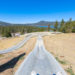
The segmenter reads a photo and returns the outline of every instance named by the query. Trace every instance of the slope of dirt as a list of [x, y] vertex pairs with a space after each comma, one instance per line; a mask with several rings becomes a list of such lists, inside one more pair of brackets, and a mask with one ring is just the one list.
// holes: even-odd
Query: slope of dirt
[[27, 56], [33, 49], [36, 43], [36, 39], [38, 38], [34, 37], [30, 39], [24, 46], [17, 50], [10, 53], [5, 54], [1, 55], [0, 60], [0, 75], [14, 75], [14, 74], [19, 67], [23, 61]]
[[15, 45], [21, 41], [25, 38], [25, 35], [21, 35], [20, 37], [16, 37], [6, 38], [0, 40], [0, 50], [6, 49], [13, 46], [14, 45]]
[[46, 36], [43, 38], [46, 49], [55, 56], [56, 59], [60, 62], [64, 69], [68, 71], [69, 74], [72, 75], [75, 73], [75, 34], [71, 33], [69, 34], [58, 34], [47, 36]]

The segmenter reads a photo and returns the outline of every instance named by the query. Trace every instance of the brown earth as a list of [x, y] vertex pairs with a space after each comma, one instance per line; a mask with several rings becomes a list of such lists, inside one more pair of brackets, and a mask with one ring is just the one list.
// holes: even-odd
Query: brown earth
[[[75, 34], [74, 33], [70, 33], [70, 34], [63, 34], [63, 33], [62, 34], [55, 34], [56, 35], [44, 36], [43, 40], [44, 40], [44, 43], [46, 48], [50, 53], [52, 53], [59, 62], [60, 62], [61, 65], [62, 65], [62, 67], [66, 70], [70, 71], [70, 72], [68, 72], [69, 75], [73, 75], [72, 73], [75, 73]], [[71, 73], [71, 72], [73, 72]]]
[[0, 50], [6, 49], [13, 46], [14, 45], [15, 45], [21, 41], [25, 38], [25, 35], [21, 35], [20, 37], [14, 37], [8, 38], [0, 39]]
[[[23, 61], [27, 56], [33, 49], [35, 45], [36, 41], [36, 39], [38, 38], [34, 37], [30, 39], [24, 46], [17, 50], [10, 53], [5, 54], [1, 55], [0, 56], [0, 66], [1, 64], [0, 69], [0, 75], [14, 75], [14, 74]], [[31, 42], [32, 42], [32, 43], [31, 44]]]
[[[54, 34], [56, 35], [44, 36], [43, 38], [45, 45], [46, 49], [55, 56], [55, 57], [60, 63], [62, 67], [66, 70], [69, 68], [72, 69], [73, 72], [71, 73], [69, 72], [68, 71], [68, 75], [74, 75], [72, 74], [74, 71], [75, 74], [75, 59], [74, 61], [75, 57], [75, 34]], [[7, 54], [0, 55], [0, 75], [14, 75], [14, 74], [22, 62], [23, 62], [24, 58], [26, 58], [28, 54], [32, 51], [35, 45], [36, 41], [36, 36], [35, 38], [31, 38], [24, 46], [17, 50]], [[12, 61], [13, 58], [13, 63]], [[16, 61], [16, 65], [15, 63]], [[11, 62], [8, 62], [9, 61]]]

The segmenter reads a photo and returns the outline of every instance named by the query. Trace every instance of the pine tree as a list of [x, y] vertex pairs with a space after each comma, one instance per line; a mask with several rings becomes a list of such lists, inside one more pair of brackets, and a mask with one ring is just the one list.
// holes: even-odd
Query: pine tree
[[58, 31], [58, 21], [56, 21], [54, 27], [54, 31]]
[[67, 33], [71, 33], [73, 28], [72, 19], [70, 17], [70, 19], [67, 23], [66, 21], [65, 28], [65, 32]]
[[65, 24], [64, 19], [62, 19], [59, 30], [60, 32], [64, 32], [64, 28]]

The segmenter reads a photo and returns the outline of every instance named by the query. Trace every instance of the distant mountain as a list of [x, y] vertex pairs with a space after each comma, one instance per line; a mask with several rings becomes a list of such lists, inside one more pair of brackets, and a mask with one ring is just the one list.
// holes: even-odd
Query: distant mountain
[[[44, 26], [49, 25], [47, 24], [54, 25], [56, 23], [54, 22], [44, 21], [40, 21], [40, 22], [29, 24], [25, 24], [27, 25], [31, 25], [35, 26], [36, 25], [40, 25]], [[57, 23], [60, 24], [60, 22]]]
[[4, 26], [13, 25], [11, 23], [7, 23], [7, 22], [0, 21], [0, 25]]
[[47, 24], [53, 25], [56, 23], [54, 22], [45, 21], [41, 21], [33, 24], [34, 25], [49, 25]]
[[[29, 26], [41, 25], [45, 26], [46, 25], [51, 24], [49, 25], [54, 25], [55, 23], [55, 22], [43, 21], [41, 21], [36, 23], [24, 24], [13, 24], [5, 22], [0, 21], [0, 25], [5, 26], [18, 25], [29, 25], [27, 26], [31, 25]], [[60, 24], [60, 22], [57, 23]]]

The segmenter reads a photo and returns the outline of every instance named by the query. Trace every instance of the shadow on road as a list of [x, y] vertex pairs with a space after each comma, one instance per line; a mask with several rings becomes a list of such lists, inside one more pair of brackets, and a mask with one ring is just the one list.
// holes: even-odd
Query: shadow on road
[[7, 69], [13, 68], [15, 66], [19, 59], [25, 55], [25, 53], [22, 54], [12, 59], [6, 63], [2, 65], [0, 65], [0, 72], [2, 72], [6, 70]]

